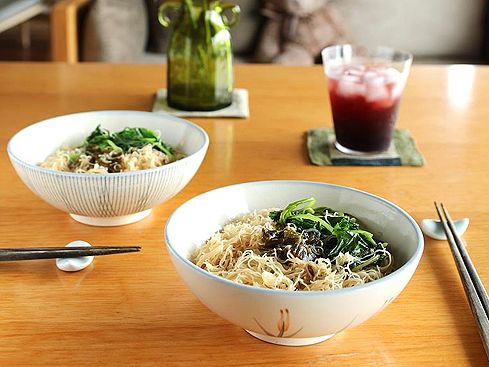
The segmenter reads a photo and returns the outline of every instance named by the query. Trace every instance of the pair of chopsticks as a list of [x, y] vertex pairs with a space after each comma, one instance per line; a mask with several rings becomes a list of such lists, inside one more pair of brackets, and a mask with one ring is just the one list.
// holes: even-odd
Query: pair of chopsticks
[[[435, 207], [445, 232], [460, 276], [474, 317], [476, 321], [486, 354], [489, 358], [489, 298], [485, 288], [460, 237], [456, 233], [453, 222], [447, 210], [442, 203], [440, 203], [441, 209], [435, 201]], [[446, 219], [442, 217], [442, 211]]]
[[138, 246], [94, 246], [92, 247], [58, 247], [36, 248], [0, 248], [0, 261], [34, 260], [39, 259], [68, 258], [73, 258], [87, 256], [99, 256], [135, 252], [139, 252], [142, 248]]

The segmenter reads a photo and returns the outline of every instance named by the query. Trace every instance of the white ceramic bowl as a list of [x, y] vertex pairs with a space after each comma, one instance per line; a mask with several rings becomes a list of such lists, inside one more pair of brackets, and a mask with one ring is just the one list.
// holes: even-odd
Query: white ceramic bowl
[[[221, 188], [196, 196], [175, 210], [167, 222], [165, 234], [167, 247], [177, 271], [201, 302], [223, 318], [243, 328], [254, 336], [268, 342], [285, 345], [307, 345], [323, 341], [344, 330], [362, 323], [383, 309], [395, 299], [411, 278], [421, 258], [424, 245], [423, 237], [417, 224], [404, 210], [386, 200], [368, 193], [350, 188], [322, 183], [299, 181], [265, 181], [240, 184]], [[395, 271], [379, 280], [350, 288], [329, 291], [299, 292], [264, 289], [235, 283], [211, 274], [195, 265], [188, 260], [190, 254], [225, 224], [237, 216], [258, 209], [284, 207], [290, 202], [311, 196], [317, 199], [317, 205], [325, 205], [355, 215], [380, 239], [389, 242], [395, 261]], [[289, 319], [288, 328], [280, 338], [277, 322]]]
[[[128, 224], [140, 220], [149, 215], [153, 207], [167, 200], [179, 192], [192, 178], [202, 163], [210, 140], [203, 129], [187, 121], [170, 115], [136, 111], [95, 111], [54, 117], [31, 125], [16, 133], [9, 142], [7, 150], [13, 166], [24, 183], [38, 196], [53, 206], [68, 213], [77, 221], [91, 225], [108, 226]], [[112, 131], [119, 131], [126, 127], [143, 127], [161, 131], [162, 140], [181, 151], [187, 156], [178, 161], [157, 168], [131, 172], [103, 174], [89, 174], [62, 172], [42, 168], [37, 165], [62, 146], [78, 146], [99, 124]]]

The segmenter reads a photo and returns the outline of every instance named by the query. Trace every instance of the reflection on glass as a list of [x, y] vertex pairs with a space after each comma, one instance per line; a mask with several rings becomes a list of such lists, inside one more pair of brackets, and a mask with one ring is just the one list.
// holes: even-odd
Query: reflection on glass
[[472, 98], [472, 93], [475, 76], [475, 65], [452, 65], [448, 67], [448, 97], [451, 104], [452, 105], [459, 108], [464, 108], [468, 106]]

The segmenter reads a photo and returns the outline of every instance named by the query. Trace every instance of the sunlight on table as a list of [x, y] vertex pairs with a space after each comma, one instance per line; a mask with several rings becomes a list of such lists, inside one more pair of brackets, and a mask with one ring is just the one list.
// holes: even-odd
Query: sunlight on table
[[233, 150], [233, 144], [235, 131], [234, 127], [233, 122], [218, 121], [214, 123], [214, 131], [215, 137], [213, 142], [216, 148], [214, 158], [214, 167], [221, 170], [223, 172], [229, 172], [232, 170]]
[[448, 98], [452, 106], [461, 109], [466, 108], [471, 103], [472, 99], [473, 88], [475, 77], [475, 65], [452, 65], [448, 67]]

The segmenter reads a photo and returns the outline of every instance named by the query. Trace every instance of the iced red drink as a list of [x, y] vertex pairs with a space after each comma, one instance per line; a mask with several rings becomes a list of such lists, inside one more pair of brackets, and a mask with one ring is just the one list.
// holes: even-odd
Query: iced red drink
[[385, 47], [369, 48], [364, 46], [346, 45], [338, 45], [325, 48], [322, 52], [323, 66], [328, 79], [329, 92], [336, 138], [335, 146], [342, 152], [352, 154], [365, 154], [384, 151], [388, 149], [391, 143], [401, 97], [412, 61], [412, 54]]
[[381, 67], [373, 67], [346, 65], [333, 68], [329, 71], [328, 80], [329, 92], [337, 143], [348, 150], [364, 152], [374, 152], [387, 150], [390, 144], [397, 116], [398, 109], [403, 87], [400, 72], [393, 68]]

